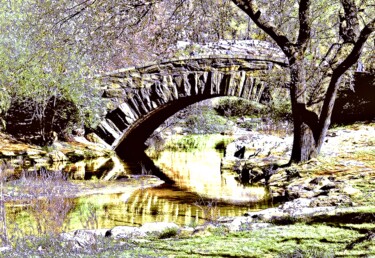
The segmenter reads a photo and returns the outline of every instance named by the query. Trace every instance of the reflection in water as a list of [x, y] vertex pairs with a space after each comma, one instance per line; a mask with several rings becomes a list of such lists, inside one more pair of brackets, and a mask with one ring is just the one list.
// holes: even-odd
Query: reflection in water
[[108, 228], [119, 225], [141, 225], [147, 222], [163, 221], [168, 222], [174, 222], [180, 225], [194, 225], [202, 223], [208, 219], [212, 219], [219, 216], [240, 216], [250, 209], [259, 210], [270, 206], [266, 190], [262, 187], [245, 187], [236, 181], [234, 175], [221, 175], [220, 170], [220, 153], [213, 151], [204, 152], [165, 152], [161, 153], [155, 163], [161, 170], [149, 159], [145, 157], [141, 160], [126, 163], [125, 166], [134, 174], [149, 173], [156, 173], [159, 178], [167, 179], [168, 183], [158, 187], [140, 190], [131, 195], [122, 194], [86, 197], [77, 199], [77, 208], [69, 215], [72, 218], [70, 228], [83, 228], [94, 217], [99, 227]]
[[[93, 217], [98, 221], [94, 221], [102, 228], [110, 228], [119, 225], [127, 225], [132, 226], [137, 225], [141, 225], [148, 222], [174, 222], [180, 225], [197, 225], [215, 217], [224, 216], [240, 216], [250, 209], [246, 206], [235, 206], [201, 198], [197, 195], [175, 189], [170, 189], [159, 187], [157, 188], [147, 189], [138, 191], [129, 198], [121, 194], [113, 195], [108, 195], [101, 197], [95, 196], [88, 198], [78, 200], [76, 210], [69, 216], [72, 218], [71, 222], [70, 229], [87, 227], [86, 225], [92, 223]], [[257, 208], [261, 208], [260, 204]]]
[[207, 150], [203, 152], [176, 152], [166, 151], [160, 154], [158, 159], [154, 163], [161, 168], [164, 173], [175, 182], [175, 185], [179, 188], [196, 193], [205, 198], [220, 200], [233, 203], [251, 203], [263, 201], [268, 198], [267, 190], [263, 187], [248, 187], [244, 186], [238, 182], [233, 174], [220, 174], [220, 168], [221, 156], [217, 151], [211, 150]]
[[[270, 203], [267, 199], [267, 191], [261, 187], [246, 187], [240, 184], [235, 180], [234, 175], [225, 175], [220, 173], [220, 153], [207, 150], [203, 152], [163, 152], [155, 162], [157, 168], [150, 159], [143, 156], [141, 160], [129, 162], [125, 162], [126, 174], [153, 173], [167, 182], [162, 186], [140, 190], [131, 194], [117, 194], [95, 195], [73, 199], [69, 210], [64, 210], [64, 230], [71, 230], [85, 228], [109, 228], [119, 225], [128, 225], [133, 226], [156, 221], [174, 222], [180, 225], [195, 225], [220, 216], [238, 216], [251, 209], [261, 209], [269, 207]], [[27, 226], [37, 228], [38, 224], [38, 215], [23, 208], [18, 208], [13, 205], [7, 205], [8, 223], [15, 221], [23, 228]], [[84, 176], [82, 173], [75, 173], [77, 177], [94, 177], [95, 171]], [[42, 213], [44, 217], [56, 220], [56, 214]], [[100, 172], [101, 176], [109, 174]], [[109, 162], [103, 159], [103, 163]]]

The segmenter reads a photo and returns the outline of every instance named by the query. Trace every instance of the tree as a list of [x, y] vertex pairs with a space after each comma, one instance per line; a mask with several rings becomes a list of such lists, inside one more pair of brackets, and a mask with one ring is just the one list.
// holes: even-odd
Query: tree
[[90, 78], [91, 74], [85, 59], [81, 58], [76, 47], [55, 40], [56, 35], [50, 33], [52, 29], [51, 23], [47, 23], [42, 19], [35, 19], [41, 12], [37, 5], [33, 4], [33, 1], [1, 1], [0, 6], [0, 30], [2, 34], [0, 41], [0, 101], [0, 120], [5, 126], [8, 132], [30, 139], [34, 138], [34, 142], [43, 145], [47, 143], [52, 130], [62, 135], [76, 123], [81, 125], [85, 122], [90, 124], [95, 120], [95, 116], [100, 112], [100, 97], [98, 87]]
[[253, 22], [275, 41], [287, 57], [289, 65], [289, 85], [294, 127], [294, 137], [291, 161], [296, 163], [308, 160], [317, 156], [321, 149], [328, 129], [337, 91], [344, 76], [359, 60], [366, 44], [373, 35], [375, 28], [375, 5], [374, 1], [341, 0], [337, 1], [333, 0], [314, 1], [306, 0], [293, 1], [289, 0], [277, 1], [231, 0], [253, 20]]
[[82, 55], [89, 60], [92, 67], [99, 72], [121, 68], [128, 66], [138, 66], [143, 63], [170, 58], [174, 53], [177, 41], [182, 40], [191, 41], [196, 43], [209, 42], [230, 38], [247, 37], [244, 32], [243, 26], [248, 23], [246, 15], [241, 12], [228, 0], [203, 1], [199, 0], [115, 0], [110, 1], [104, 0], [69, 0], [56, 1], [49, 0], [37, 2], [37, 8], [40, 14], [39, 19], [50, 26], [56, 41], [75, 46], [79, 49]]

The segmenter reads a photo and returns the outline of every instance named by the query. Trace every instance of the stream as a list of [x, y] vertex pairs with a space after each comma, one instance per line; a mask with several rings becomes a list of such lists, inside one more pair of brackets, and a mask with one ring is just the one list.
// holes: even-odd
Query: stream
[[[25, 206], [8, 203], [6, 207], [8, 226], [14, 232], [19, 231], [23, 234], [34, 232], [39, 222], [32, 219], [41, 216], [50, 216], [50, 220], [57, 223], [62, 218], [64, 226], [63, 230], [67, 231], [85, 228], [97, 229], [104, 228], [111, 228], [115, 226], [138, 226], [148, 222], [173, 222], [181, 226], [195, 226], [210, 220], [214, 220], [221, 216], [241, 216], [247, 211], [264, 209], [272, 206], [265, 188], [244, 186], [237, 181], [234, 174], [221, 174], [220, 169], [221, 153], [215, 150], [206, 150], [202, 151], [191, 151], [187, 152], [165, 151], [161, 152], [156, 159], [152, 160], [145, 156], [136, 161], [123, 161], [128, 173], [134, 175], [155, 175], [163, 179], [165, 183], [159, 186], [137, 190], [130, 195], [125, 193], [109, 194], [96, 194], [67, 200], [68, 205], [64, 208], [65, 202], [60, 202], [56, 208], [53, 203], [46, 204], [48, 207], [39, 207], [39, 211], [48, 211], [46, 215], [38, 214], [30, 214], [30, 209], [25, 208]], [[45, 227], [55, 227], [51, 223]]]

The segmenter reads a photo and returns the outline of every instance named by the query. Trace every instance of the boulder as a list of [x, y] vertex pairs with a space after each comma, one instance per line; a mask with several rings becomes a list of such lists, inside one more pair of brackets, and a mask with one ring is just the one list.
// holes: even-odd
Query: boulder
[[145, 232], [141, 231], [140, 228], [136, 227], [126, 226], [117, 226], [107, 231], [105, 234], [106, 237], [111, 237], [117, 239], [121, 239], [140, 238], [145, 237], [147, 236]]
[[96, 230], [77, 230], [72, 232], [66, 233], [62, 233], [60, 236], [63, 241], [68, 242], [72, 244], [73, 249], [82, 249], [89, 248], [97, 244], [97, 241], [98, 237], [104, 237], [105, 233], [108, 229], [100, 229]]
[[170, 229], [174, 229], [178, 230], [179, 228], [179, 226], [174, 223], [164, 222], [153, 222], [151, 223], [146, 223], [141, 226], [140, 229], [141, 232], [148, 235], [153, 234], [159, 235], [160, 234], [164, 231]]
[[48, 156], [52, 162], [67, 161], [69, 160], [63, 152], [56, 150], [53, 151], [49, 153], [48, 152]]
[[94, 143], [99, 144], [104, 147], [107, 148], [111, 147], [110, 146], [96, 134], [94, 133], [90, 133], [85, 136], [88, 141]]
[[215, 231], [217, 228], [218, 227], [212, 224], [206, 224], [204, 225], [198, 226], [194, 228], [193, 235], [195, 236], [202, 237], [211, 236], [213, 231]]

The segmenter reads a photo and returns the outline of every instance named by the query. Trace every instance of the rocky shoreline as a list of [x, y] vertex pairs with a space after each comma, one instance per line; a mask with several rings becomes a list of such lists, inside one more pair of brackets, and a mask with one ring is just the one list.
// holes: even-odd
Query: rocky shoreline
[[[370, 186], [375, 183], [375, 166], [374, 162], [375, 146], [375, 125], [355, 125], [350, 129], [334, 129], [329, 132], [320, 157], [299, 165], [286, 166], [290, 153], [291, 137], [283, 137], [271, 136], [263, 137], [257, 132], [242, 137], [228, 145], [226, 155], [222, 161], [222, 173], [237, 173], [239, 181], [246, 185], [262, 185], [268, 187], [270, 194], [272, 198], [281, 198], [285, 200], [292, 200], [300, 198], [307, 198], [312, 201], [308, 205], [312, 207], [333, 206], [357, 206], [356, 201], [360, 200], [371, 191]], [[366, 184], [369, 188], [361, 190], [356, 185], [362, 186]]]

